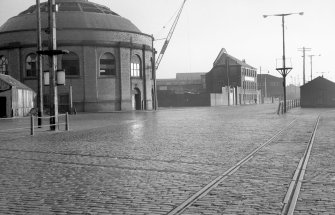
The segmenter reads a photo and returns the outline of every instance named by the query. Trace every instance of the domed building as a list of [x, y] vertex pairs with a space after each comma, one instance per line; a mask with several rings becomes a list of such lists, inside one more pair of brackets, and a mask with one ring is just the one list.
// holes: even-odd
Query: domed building
[[[58, 56], [58, 69], [64, 69], [66, 76], [66, 86], [58, 86], [58, 97], [59, 105], [67, 105], [69, 101], [70, 86], [72, 86], [73, 103], [77, 111], [97, 112], [102, 111], [137, 110], [153, 110], [154, 86], [154, 58], [153, 37], [140, 31], [132, 22], [112, 11], [105, 6], [84, 0], [55, 0], [59, 10], [56, 14], [57, 40], [57, 49], [68, 50], [69, 54]], [[0, 73], [8, 74], [31, 88], [37, 92], [37, 59], [36, 6], [34, 5], [18, 15], [11, 18], [0, 27]], [[43, 49], [48, 50], [48, 23], [47, 2], [42, 2], [41, 7], [42, 31]], [[48, 57], [43, 57], [43, 70], [49, 70]], [[49, 87], [45, 86], [43, 90], [46, 104]]]

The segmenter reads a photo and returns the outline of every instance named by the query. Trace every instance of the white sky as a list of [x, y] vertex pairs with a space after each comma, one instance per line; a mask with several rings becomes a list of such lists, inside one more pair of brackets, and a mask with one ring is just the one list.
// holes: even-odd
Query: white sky
[[[256, 68], [262, 67], [262, 73], [270, 71], [270, 74], [279, 76], [276, 70], [276, 59], [282, 58], [282, 36], [281, 17], [274, 17], [262, 18], [263, 14], [287, 13], [304, 12], [304, 16], [294, 15], [285, 17], [285, 33], [286, 57], [291, 59], [293, 69], [287, 79], [288, 83], [302, 83], [302, 53], [297, 49], [303, 47], [313, 48], [307, 55], [313, 54], [322, 56], [313, 57], [313, 77], [320, 76], [323, 72], [324, 77], [335, 82], [335, 65], [332, 60], [335, 49], [335, 0], [330, 0], [203, 0], [187, 0], [184, 9], [174, 34], [157, 72], [157, 78], [175, 78], [175, 73], [190, 72], [209, 72], [221, 48], [226, 48], [227, 52], [238, 59], [245, 59], [247, 63]], [[105, 5], [113, 11], [130, 20], [144, 33], [153, 34], [156, 39], [166, 37], [173, 21], [172, 17], [180, 7], [183, 0], [90, 0], [94, 2]], [[1, 26], [8, 18], [16, 15], [37, 2], [33, 0], [0, 0], [0, 22]], [[306, 81], [310, 81], [310, 58], [306, 57]], [[156, 41], [155, 47], [159, 53], [163, 41]]]

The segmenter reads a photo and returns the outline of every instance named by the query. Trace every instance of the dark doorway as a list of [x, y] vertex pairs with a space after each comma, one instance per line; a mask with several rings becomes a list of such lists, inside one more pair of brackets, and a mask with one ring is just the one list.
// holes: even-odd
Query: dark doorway
[[7, 117], [6, 108], [7, 110], [6, 98], [7, 97], [0, 97], [0, 117]]
[[141, 106], [141, 93], [139, 89], [137, 88], [134, 89], [135, 93], [135, 108], [136, 110], [140, 110], [142, 109]]

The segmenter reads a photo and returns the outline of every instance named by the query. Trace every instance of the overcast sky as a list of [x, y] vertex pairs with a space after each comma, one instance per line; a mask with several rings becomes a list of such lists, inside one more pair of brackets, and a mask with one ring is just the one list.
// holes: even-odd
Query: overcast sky
[[[225, 48], [229, 54], [239, 59], [245, 59], [247, 63], [258, 69], [259, 74], [261, 66], [263, 74], [269, 72], [273, 75], [278, 75], [276, 69], [276, 59], [282, 58], [282, 30], [280, 17], [273, 17], [263, 18], [262, 14], [270, 14], [304, 12], [304, 16], [292, 15], [285, 18], [285, 29], [286, 57], [291, 59], [293, 69], [287, 79], [288, 83], [302, 83], [303, 74], [302, 69], [302, 52], [297, 51], [304, 46], [313, 49], [305, 55], [322, 55], [313, 58], [313, 78], [321, 75], [335, 82], [335, 65], [333, 60], [335, 47], [335, 0], [329, 0], [192, 0], [188, 0], [185, 5], [184, 10], [169, 46], [157, 71], [157, 78], [174, 78], [176, 73], [201, 72], [209, 72], [221, 48]], [[113, 11], [130, 20], [144, 33], [152, 35], [157, 39], [166, 37], [177, 11], [180, 7], [183, 0], [90, 0], [94, 2], [105, 5]], [[16, 15], [37, 2], [33, 0], [0, 0], [1, 4], [0, 11], [0, 22], [1, 26], [8, 18]], [[306, 57], [306, 81], [310, 81], [310, 57]], [[155, 47], [159, 53], [163, 41], [157, 41]]]

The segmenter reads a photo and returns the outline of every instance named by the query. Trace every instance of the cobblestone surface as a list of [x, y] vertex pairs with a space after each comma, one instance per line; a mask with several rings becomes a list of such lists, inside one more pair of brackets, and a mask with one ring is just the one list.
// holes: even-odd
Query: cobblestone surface
[[[34, 137], [22, 134], [8, 135], [0, 135], [0, 213], [7, 214], [165, 214], [229, 168], [296, 118], [308, 119], [318, 111], [293, 110], [285, 116], [275, 115], [276, 105], [249, 105], [251, 106], [206, 108], [169, 109], [151, 112], [81, 114], [71, 117], [71, 131], [54, 133], [39, 130]], [[201, 200], [187, 212], [191, 214], [240, 213], [276, 212], [284, 195], [293, 171], [305, 145], [299, 141], [307, 135], [299, 134], [299, 127], [293, 129], [288, 136], [269, 146], [242, 168], [205, 198], [209, 198], [207, 202]], [[0, 121], [0, 129], [16, 125], [16, 121]], [[223, 205], [236, 205], [224, 209], [221, 201], [227, 202]], [[271, 192], [276, 194], [266, 203]], [[274, 162], [267, 162], [268, 157]], [[227, 192], [231, 197], [226, 198]]]
[[295, 214], [335, 214], [335, 137], [335, 111], [331, 110], [330, 111], [322, 114], [312, 150], [310, 159], [308, 165], [297, 204]]
[[317, 117], [308, 115], [308, 117], [299, 117], [294, 126], [290, 129], [277, 140], [264, 148], [259, 152], [247, 163], [243, 166], [234, 174], [220, 184], [206, 196], [197, 202], [184, 213], [186, 214], [277, 214], [281, 214], [282, 203], [296, 168], [300, 159], [303, 155], [309, 139], [309, 137], [306, 133], [313, 130], [313, 126]]

